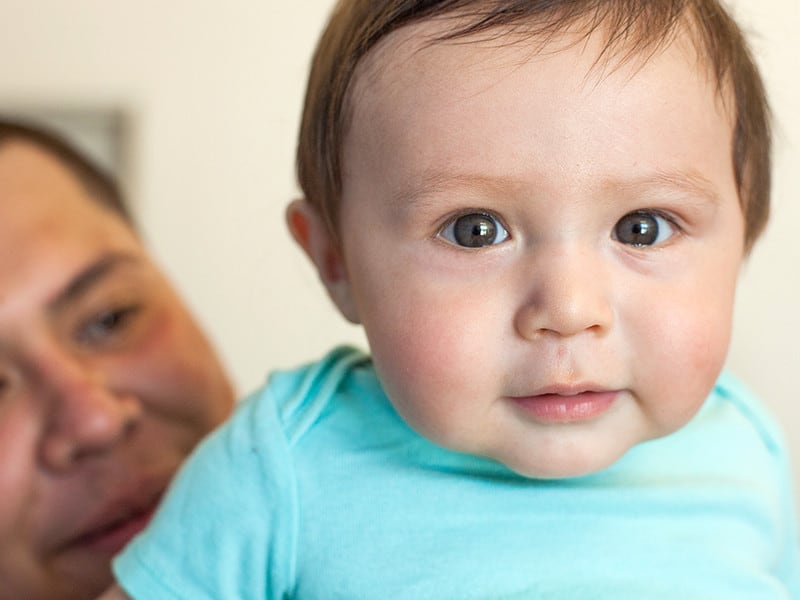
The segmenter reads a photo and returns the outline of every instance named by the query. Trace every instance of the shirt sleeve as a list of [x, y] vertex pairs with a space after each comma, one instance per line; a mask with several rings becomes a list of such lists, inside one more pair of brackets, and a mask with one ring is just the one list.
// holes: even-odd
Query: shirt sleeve
[[257, 599], [286, 597], [292, 584], [296, 538], [296, 487], [289, 448], [269, 392], [265, 390], [241, 403], [232, 419], [202, 442], [178, 474], [152, 523], [113, 561], [113, 571], [119, 583], [135, 600], [179, 599], [216, 600], [223, 598]]
[[792, 474], [788, 458], [788, 449], [781, 443], [781, 451], [778, 457], [780, 472], [782, 476], [782, 492], [781, 503], [784, 513], [784, 530], [783, 551], [780, 557], [778, 566], [779, 574], [786, 583], [790, 598], [800, 598], [800, 538], [798, 532], [795, 498], [793, 491]]
[[720, 392], [738, 408], [756, 430], [772, 460], [774, 477], [770, 481], [774, 484], [769, 490], [776, 499], [777, 516], [774, 529], [777, 536], [775, 548], [774, 574], [788, 593], [788, 598], [800, 598], [800, 539], [798, 535], [797, 515], [792, 472], [789, 457], [789, 452], [781, 426], [749, 389], [728, 374], [724, 374], [721, 380], [723, 388]]

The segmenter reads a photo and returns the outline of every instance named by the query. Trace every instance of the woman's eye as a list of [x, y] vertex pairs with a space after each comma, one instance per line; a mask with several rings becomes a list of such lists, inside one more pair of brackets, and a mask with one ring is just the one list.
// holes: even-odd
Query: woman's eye
[[452, 220], [440, 231], [439, 236], [452, 243], [462, 247], [471, 248], [480, 248], [498, 244], [508, 239], [509, 234], [497, 218], [489, 214], [481, 213], [468, 213], [460, 216]]
[[103, 341], [116, 335], [127, 328], [139, 309], [135, 306], [129, 306], [100, 312], [82, 326], [80, 331], [79, 336], [82, 341], [90, 343]]
[[657, 213], [650, 211], [635, 211], [624, 216], [615, 224], [614, 233], [615, 239], [622, 243], [636, 247], [647, 247], [662, 243], [669, 239], [675, 233], [674, 226], [665, 218]]

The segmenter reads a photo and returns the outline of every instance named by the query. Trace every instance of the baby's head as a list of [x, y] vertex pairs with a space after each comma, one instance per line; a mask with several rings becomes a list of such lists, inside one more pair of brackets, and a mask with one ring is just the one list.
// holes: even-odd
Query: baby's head
[[728, 348], [735, 286], [741, 259], [765, 226], [769, 204], [769, 126], [763, 86], [738, 28], [717, 3], [711, 0], [463, 1], [420, 2], [353, 0], [340, 2], [315, 54], [300, 136], [297, 169], [306, 199], [290, 205], [289, 227], [316, 265], [333, 300], [348, 319], [364, 324], [379, 377], [399, 414], [420, 434], [447, 448], [493, 458], [523, 475], [560, 478], [596, 471], [610, 465], [635, 444], [672, 433], [695, 415], [719, 374]]
[[741, 203], [746, 217], [746, 246], [749, 250], [766, 223], [769, 210], [770, 178], [770, 141], [767, 104], [761, 78], [739, 28], [717, 0], [507, 0], [455, 0], [445, 1], [399, 0], [340, 0], [317, 46], [307, 87], [297, 158], [299, 180], [306, 198], [317, 208], [333, 232], [338, 233], [337, 221], [342, 192], [344, 144], [354, 112], [352, 89], [365, 57], [391, 34], [406, 26], [437, 20], [442, 24], [428, 42], [468, 43], [475, 33], [500, 45], [534, 43], [570, 30], [586, 37], [596, 32], [603, 36], [603, 54], [598, 66], [606, 66], [605, 58], [642, 60], [670, 43], [677, 34], [688, 34], [698, 54], [698, 69], [704, 67], [723, 96], [734, 119], [734, 143], [731, 153]]

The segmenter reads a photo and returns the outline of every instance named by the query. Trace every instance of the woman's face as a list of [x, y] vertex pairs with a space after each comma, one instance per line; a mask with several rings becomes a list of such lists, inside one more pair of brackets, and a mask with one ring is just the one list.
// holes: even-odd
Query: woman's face
[[21, 141], [0, 145], [0, 566], [0, 599], [92, 598], [111, 582], [109, 560], [145, 525], [171, 477], [198, 440], [227, 416], [233, 404], [233, 391], [221, 365], [195, 321], [135, 235], [120, 218], [93, 200], [72, 173], [45, 151]]

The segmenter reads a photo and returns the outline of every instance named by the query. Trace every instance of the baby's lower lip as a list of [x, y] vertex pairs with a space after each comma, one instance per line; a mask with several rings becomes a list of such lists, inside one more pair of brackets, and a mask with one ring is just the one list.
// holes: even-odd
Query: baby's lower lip
[[592, 419], [606, 411], [613, 403], [619, 392], [615, 390], [611, 391], [594, 392], [588, 391], [573, 395], [548, 394], [526, 397], [511, 397], [512, 402], [540, 423], [569, 423], [585, 421]]

